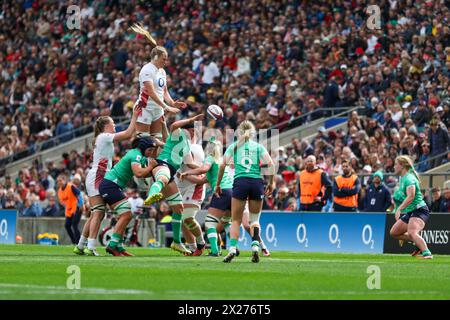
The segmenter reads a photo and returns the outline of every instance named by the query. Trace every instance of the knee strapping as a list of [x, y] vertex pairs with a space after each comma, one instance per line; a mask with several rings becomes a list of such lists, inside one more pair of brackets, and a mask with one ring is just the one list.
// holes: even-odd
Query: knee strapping
[[130, 212], [131, 212], [131, 205], [128, 200], [125, 200], [122, 202], [113, 209], [113, 212], [117, 214], [119, 216], [125, 213]]
[[139, 138], [151, 137], [150, 133], [148, 132], [136, 132], [136, 137]]
[[191, 218], [195, 218], [195, 216], [198, 211], [198, 209], [197, 208], [189, 207], [185, 207], [183, 211], [183, 218], [182, 216], [183, 222], [186, 219]]
[[188, 229], [189, 230], [191, 231], [195, 229], [199, 226], [196, 220], [193, 220], [187, 223], [186, 224], [186, 225]]
[[250, 227], [254, 226], [255, 224], [259, 224], [260, 213], [250, 213], [249, 216], [249, 223]]
[[178, 192], [170, 196], [166, 199], [169, 206], [172, 206], [182, 204], [183, 200], [181, 194]]
[[152, 133], [151, 132], [150, 137], [153, 137], [160, 140], [163, 138], [163, 134], [160, 132], [158, 133]]
[[216, 228], [219, 223], [219, 219], [215, 217], [212, 215], [208, 214], [205, 219], [205, 226], [206, 230], [212, 228], [216, 229]]
[[98, 204], [91, 207], [90, 211], [92, 212], [90, 213], [99, 212], [105, 213], [106, 209], [106, 205], [102, 203], [103, 204]]
[[156, 181], [161, 181], [167, 183], [170, 179], [171, 176], [169, 168], [165, 167], [161, 167], [161, 169], [156, 173], [155, 178]]

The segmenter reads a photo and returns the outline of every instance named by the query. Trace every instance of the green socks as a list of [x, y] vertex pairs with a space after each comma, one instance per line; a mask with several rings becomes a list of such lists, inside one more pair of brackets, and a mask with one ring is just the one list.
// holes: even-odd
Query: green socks
[[108, 244], [109, 247], [114, 248], [118, 247], [120, 242], [122, 241], [122, 237], [121, 235], [117, 233], [113, 233]]
[[431, 256], [431, 251], [428, 249], [427, 249], [422, 252], [422, 256]]
[[230, 248], [229, 252], [232, 253], [236, 254], [236, 250], [238, 241], [238, 239], [231, 239], [230, 242]]
[[151, 196], [155, 194], [160, 193], [164, 186], [163, 182], [162, 182], [158, 180], [154, 183], [152, 185], [149, 191], [148, 196]]
[[251, 247], [252, 251], [258, 251], [259, 249], [259, 242], [255, 240], [253, 241], [252, 242]]
[[210, 228], [206, 230], [207, 237], [211, 246], [211, 253], [216, 254], [218, 254], [219, 251], [217, 241], [217, 233], [216, 228]]
[[173, 238], [175, 243], [181, 243], [181, 233], [182, 219], [182, 215], [177, 213], [173, 213], [172, 216], [172, 222]]

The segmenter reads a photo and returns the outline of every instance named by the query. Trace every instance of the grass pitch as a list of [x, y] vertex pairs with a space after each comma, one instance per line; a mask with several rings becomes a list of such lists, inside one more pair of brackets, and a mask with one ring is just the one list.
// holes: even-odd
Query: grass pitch
[[[137, 257], [114, 257], [105, 255], [101, 257], [76, 256], [72, 252], [73, 246], [5, 245], [0, 245], [0, 299], [204, 299], [340, 299], [450, 299], [450, 256], [436, 256], [430, 261], [418, 260], [407, 255], [330, 254], [323, 253], [273, 252], [271, 257], [262, 257], [259, 264], [251, 263], [249, 252], [243, 252], [229, 264], [222, 263], [222, 258], [205, 257], [184, 257], [169, 249], [129, 248]], [[381, 289], [368, 290], [367, 281], [371, 274], [366, 271], [370, 265], [377, 265], [381, 271]], [[71, 274], [67, 274], [67, 268], [73, 264], [80, 268], [81, 289], [69, 290], [66, 284]], [[99, 252], [104, 253], [104, 249], [100, 247]]]

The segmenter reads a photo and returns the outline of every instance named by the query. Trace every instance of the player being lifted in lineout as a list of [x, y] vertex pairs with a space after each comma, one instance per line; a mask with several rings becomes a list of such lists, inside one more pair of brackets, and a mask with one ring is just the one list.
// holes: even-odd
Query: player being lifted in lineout
[[158, 45], [151, 35], [142, 27], [138, 25], [134, 25], [130, 28], [135, 32], [145, 36], [149, 41], [153, 48], [150, 54], [151, 61], [143, 66], [139, 74], [140, 92], [136, 104], [142, 106], [142, 111], [137, 120], [136, 129], [138, 137], [150, 136], [165, 141], [169, 135], [163, 114], [166, 112], [177, 114], [181, 108], [186, 108], [186, 103], [179, 101], [174, 101], [170, 95], [167, 86], [166, 73], [164, 69], [168, 60], [168, 55], [167, 50], [163, 47]]

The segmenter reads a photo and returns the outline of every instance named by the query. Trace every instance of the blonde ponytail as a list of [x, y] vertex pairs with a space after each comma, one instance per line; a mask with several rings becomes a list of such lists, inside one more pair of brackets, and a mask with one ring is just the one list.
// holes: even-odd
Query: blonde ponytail
[[244, 120], [238, 127], [237, 132], [238, 136], [238, 140], [233, 151], [236, 152], [238, 147], [239, 147], [246, 142], [248, 142], [256, 132], [255, 125], [254, 127], [253, 123], [248, 120]]
[[421, 180], [417, 172], [414, 167], [413, 161], [412, 160], [409, 156], [403, 155], [399, 156], [398, 156], [395, 161], [397, 162], [405, 168], [410, 172], [412, 172], [415, 176], [419, 183], [419, 187], [422, 188]]
[[214, 159], [215, 163], [220, 164], [221, 164], [222, 160], [222, 155], [223, 147], [221, 142], [217, 141], [210, 141], [208, 155], [211, 155]]

